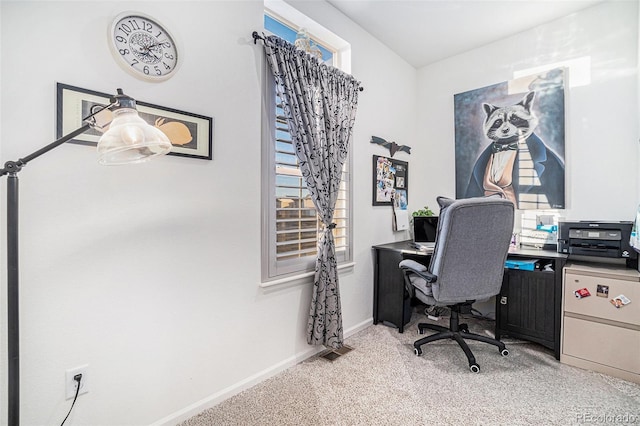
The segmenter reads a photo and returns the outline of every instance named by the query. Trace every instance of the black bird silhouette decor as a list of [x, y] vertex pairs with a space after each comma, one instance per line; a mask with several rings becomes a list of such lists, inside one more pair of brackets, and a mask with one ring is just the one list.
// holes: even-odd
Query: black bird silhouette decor
[[395, 142], [389, 142], [382, 138], [376, 136], [372, 136], [370, 142], [376, 144], [383, 146], [389, 149], [391, 158], [398, 151], [402, 151], [406, 152], [410, 154], [411, 147], [404, 145], [399, 145]]

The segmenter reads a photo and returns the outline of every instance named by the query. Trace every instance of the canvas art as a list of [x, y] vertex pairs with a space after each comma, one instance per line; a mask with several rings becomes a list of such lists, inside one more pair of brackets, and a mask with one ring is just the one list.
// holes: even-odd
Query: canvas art
[[565, 209], [565, 110], [564, 103], [565, 71], [562, 67], [545, 72], [454, 95], [455, 135], [456, 198], [467, 198], [497, 194], [512, 201], [518, 209]]

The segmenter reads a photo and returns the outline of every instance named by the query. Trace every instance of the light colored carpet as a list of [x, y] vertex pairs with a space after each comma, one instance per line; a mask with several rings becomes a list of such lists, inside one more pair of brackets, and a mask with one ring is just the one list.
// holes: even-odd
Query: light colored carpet
[[[640, 424], [640, 385], [559, 363], [550, 351], [535, 344], [509, 339], [504, 340], [510, 352], [509, 356], [502, 357], [495, 346], [470, 341], [470, 346], [481, 369], [480, 374], [470, 373], [464, 353], [454, 341], [449, 340], [430, 343], [423, 347], [423, 356], [414, 355], [412, 343], [420, 337], [417, 333], [417, 322], [427, 320], [422, 312], [414, 312], [412, 320], [403, 333], [381, 324], [370, 327], [348, 338], [345, 343], [355, 349], [332, 362], [320, 357], [313, 357], [255, 386], [184, 422], [181, 426], [228, 425], [517, 425], [624, 424]], [[476, 319], [467, 321], [472, 332], [483, 333], [493, 329], [493, 323]], [[448, 325], [447, 319], [441, 319], [440, 324]]]

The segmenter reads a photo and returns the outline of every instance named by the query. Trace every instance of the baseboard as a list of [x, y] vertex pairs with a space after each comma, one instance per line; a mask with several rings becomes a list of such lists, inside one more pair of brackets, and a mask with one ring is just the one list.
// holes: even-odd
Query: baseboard
[[[251, 376], [220, 391], [208, 397], [188, 406], [153, 423], [149, 426], [172, 426], [187, 420], [192, 417], [204, 411], [245, 390], [250, 388], [267, 379], [325, 350], [325, 347], [310, 346], [307, 350], [303, 351]], [[354, 334], [368, 327], [373, 323], [373, 319], [370, 318], [342, 332], [345, 339]]]
[[369, 326], [373, 324], [373, 319], [372, 317], [346, 330], [344, 330], [343, 335], [345, 339], [358, 332], [363, 330]]

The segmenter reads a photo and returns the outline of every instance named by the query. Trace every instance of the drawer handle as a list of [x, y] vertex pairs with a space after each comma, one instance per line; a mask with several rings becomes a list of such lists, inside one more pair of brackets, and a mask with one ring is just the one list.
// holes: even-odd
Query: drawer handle
[[507, 303], [507, 298], [508, 297], [505, 296], [501, 297], [500, 302], [501, 305], [506, 305]]

